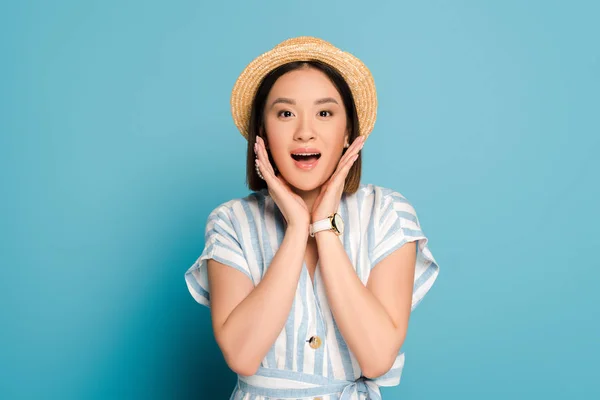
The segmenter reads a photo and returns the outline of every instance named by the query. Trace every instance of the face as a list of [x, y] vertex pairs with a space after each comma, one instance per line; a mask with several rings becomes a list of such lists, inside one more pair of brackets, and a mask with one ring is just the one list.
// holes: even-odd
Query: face
[[317, 189], [328, 180], [336, 168], [348, 139], [346, 112], [340, 95], [325, 73], [313, 68], [303, 68], [286, 73], [275, 82], [267, 98], [264, 113], [264, 125], [268, 146], [279, 172], [288, 183], [300, 191], [309, 191]]

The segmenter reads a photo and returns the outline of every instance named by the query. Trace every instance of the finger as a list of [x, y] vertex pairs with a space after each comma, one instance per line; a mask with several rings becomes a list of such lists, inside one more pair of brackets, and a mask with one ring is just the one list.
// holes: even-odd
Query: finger
[[256, 155], [259, 160], [262, 161], [264, 169], [265, 168], [267, 168], [266, 161], [265, 163], [262, 147], [262, 140], [258, 135], [256, 138]]
[[257, 159], [257, 164], [262, 173], [267, 184], [270, 196], [276, 199], [281, 198], [286, 195], [286, 193], [290, 191], [286, 186], [274, 173], [272, 169], [265, 168], [264, 160], [263, 162], [263, 158]]
[[274, 187], [278, 185], [276, 184], [280, 184], [276, 178], [273, 172], [265, 165], [264, 159], [262, 156], [258, 156], [260, 157], [256, 159], [256, 163], [267, 184], [270, 187]]
[[364, 145], [365, 137], [363, 136], [359, 136], [354, 140], [352, 144], [348, 149], [345, 154], [345, 157], [348, 159], [352, 158], [353, 155], [356, 154], [361, 151]]
[[350, 162], [350, 167], [354, 163], [355, 159], [351, 160], [358, 155], [359, 151], [363, 148], [365, 139], [363, 135], [356, 138], [340, 160], [337, 167], [332, 176], [331, 179], [335, 179], [335, 178], [344, 167]]
[[264, 163], [260, 159], [256, 159], [256, 164], [261, 172], [266, 183], [269, 195], [275, 199], [281, 198], [282, 191], [281, 184], [273, 174], [269, 170], [265, 168]]
[[364, 140], [365, 142], [364, 136], [360, 136], [355, 139], [351, 145], [346, 151], [344, 155], [340, 160], [339, 164], [342, 165], [344, 164], [362, 149], [364, 145]]
[[265, 158], [260, 147], [260, 142], [261, 141], [257, 140], [255, 148], [255, 152], [256, 156], [255, 162], [257, 167], [260, 171], [268, 185], [272, 183], [267, 178], [267, 174], [270, 170], [268, 167], [268, 160], [265, 160]]
[[262, 167], [261, 171], [270, 190], [272, 190], [277, 197], [286, 195], [286, 192], [292, 193], [290, 186], [281, 175], [277, 176], [269, 160], [264, 141], [261, 137], [257, 137], [258, 151], [259, 168]]
[[331, 180], [337, 183], [343, 182], [346, 178], [352, 166], [359, 156], [359, 154], [355, 154], [344, 163], [340, 163], [336, 172], [332, 175]]
[[265, 147], [264, 140], [260, 137], [258, 137], [259, 149], [259, 157], [262, 157], [262, 160], [265, 165], [266, 168], [270, 170], [273, 174], [274, 176], [274, 170], [269, 160], [268, 154]]

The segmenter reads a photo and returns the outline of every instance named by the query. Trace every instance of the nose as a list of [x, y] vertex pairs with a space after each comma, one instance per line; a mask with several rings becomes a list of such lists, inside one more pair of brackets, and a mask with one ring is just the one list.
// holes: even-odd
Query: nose
[[310, 141], [316, 137], [313, 127], [311, 123], [310, 118], [307, 114], [303, 117], [298, 119], [299, 121], [298, 125], [294, 134], [294, 141], [305, 142]]

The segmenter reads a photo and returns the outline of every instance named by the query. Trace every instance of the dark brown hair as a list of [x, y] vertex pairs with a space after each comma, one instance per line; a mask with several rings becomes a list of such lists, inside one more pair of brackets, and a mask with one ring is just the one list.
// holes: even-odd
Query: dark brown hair
[[[267, 188], [266, 182], [259, 177], [255, 169], [255, 159], [254, 146], [257, 136], [261, 136], [268, 146], [267, 136], [260, 133], [264, 131], [264, 109], [269, 92], [279, 77], [288, 72], [308, 67], [316, 69], [326, 74], [341, 96], [347, 114], [347, 128], [349, 132], [349, 141], [350, 145], [359, 135], [359, 123], [354, 100], [350, 88], [340, 73], [330, 65], [319, 61], [299, 61], [285, 64], [269, 72], [262, 81], [253, 100], [250, 117], [248, 135], [246, 182], [250, 190], [257, 191]], [[350, 194], [355, 193], [360, 185], [361, 171], [361, 151], [359, 156], [352, 166], [345, 181], [344, 192]], [[269, 149], [267, 149], [270, 162], [277, 175], [277, 169]], [[346, 152], [347, 148], [344, 148], [342, 155]]]

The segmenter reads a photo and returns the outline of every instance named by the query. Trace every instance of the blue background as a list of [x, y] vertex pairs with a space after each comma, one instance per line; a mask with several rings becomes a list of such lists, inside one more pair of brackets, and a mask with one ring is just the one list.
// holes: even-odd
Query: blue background
[[252, 59], [288, 37], [312, 34], [360, 57], [374, 73], [380, 104], [375, 130], [364, 148], [363, 182], [394, 188], [414, 204], [441, 270], [435, 286], [413, 314], [405, 347], [406, 363], [400, 386], [383, 389], [384, 399], [530, 399], [598, 398], [599, 309], [599, 137], [600, 7], [596, 1], [480, 1], [370, 2], [345, 0], [289, 2], [108, 1], [4, 2], [0, 9], [0, 174], [1, 180], [2, 328], [0, 332], [0, 397], [64, 399], [226, 399], [237, 379], [226, 365], [212, 335], [209, 310], [193, 302], [182, 275], [202, 252], [207, 214], [220, 203], [249, 193], [244, 183], [245, 141], [235, 128], [229, 110], [229, 93], [238, 74]]

